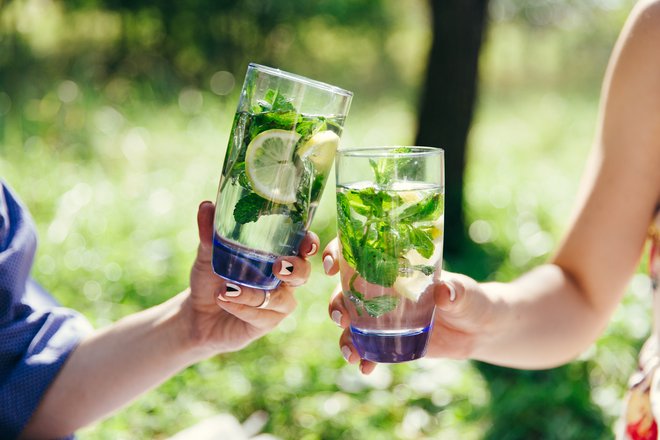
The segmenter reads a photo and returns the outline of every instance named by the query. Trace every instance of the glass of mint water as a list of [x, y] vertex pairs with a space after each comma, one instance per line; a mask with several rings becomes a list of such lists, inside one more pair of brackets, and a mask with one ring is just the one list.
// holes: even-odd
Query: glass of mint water
[[334, 86], [261, 65], [249, 64], [230, 135], [218, 191], [214, 224], [213, 266], [215, 273], [228, 280], [252, 287], [267, 289], [274, 289], [280, 282], [272, 273], [273, 263], [278, 256], [296, 255], [301, 241], [309, 227], [332, 166], [352, 97], [352, 93]]
[[371, 361], [388, 363], [414, 360], [424, 355], [432, 328], [434, 313], [433, 282], [439, 280], [442, 262], [444, 211], [444, 151], [438, 148], [426, 147], [381, 147], [374, 148], [339, 150], [336, 160], [337, 190], [336, 194], [338, 233], [341, 252], [339, 261], [344, 303], [350, 314], [352, 340], [361, 357]]

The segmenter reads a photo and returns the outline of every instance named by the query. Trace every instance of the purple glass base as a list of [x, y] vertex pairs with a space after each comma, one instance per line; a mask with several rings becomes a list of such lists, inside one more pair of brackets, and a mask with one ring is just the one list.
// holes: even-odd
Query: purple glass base
[[401, 334], [395, 334], [379, 332], [366, 332], [351, 326], [351, 334], [353, 343], [359, 353], [361, 358], [380, 363], [396, 363], [410, 361], [423, 357], [426, 352], [428, 339], [430, 334], [431, 327], [430, 325], [422, 329]]
[[281, 281], [272, 274], [273, 264], [276, 258], [275, 256], [258, 255], [254, 253], [247, 253], [238, 249], [232, 248], [219, 239], [217, 235], [214, 235], [213, 258], [213, 269], [216, 274], [228, 280], [245, 286], [267, 290], [271, 290], [277, 287]]

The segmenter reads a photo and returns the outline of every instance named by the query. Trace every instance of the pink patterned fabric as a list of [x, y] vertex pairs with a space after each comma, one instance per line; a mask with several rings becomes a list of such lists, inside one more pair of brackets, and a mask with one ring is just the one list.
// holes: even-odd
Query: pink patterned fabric
[[660, 375], [654, 373], [660, 364], [659, 347], [660, 319], [659, 321], [660, 306], [660, 213], [649, 230], [651, 243], [649, 263], [649, 271], [654, 292], [654, 328], [651, 336], [644, 345], [639, 357], [639, 370], [630, 378], [629, 389], [623, 414], [623, 427], [617, 436], [619, 440], [658, 440], [658, 420], [660, 420]]

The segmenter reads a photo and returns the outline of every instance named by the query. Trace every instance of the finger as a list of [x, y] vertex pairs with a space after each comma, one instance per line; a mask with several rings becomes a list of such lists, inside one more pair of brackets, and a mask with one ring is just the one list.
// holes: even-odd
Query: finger
[[446, 311], [450, 310], [453, 305], [456, 301], [458, 294], [458, 290], [453, 281], [440, 281], [435, 287], [434, 293], [434, 297], [436, 306], [441, 310]]
[[360, 357], [353, 345], [350, 333], [350, 329], [346, 328], [342, 333], [340, 337], [339, 344], [341, 353], [344, 358], [348, 363], [353, 364], [357, 363], [360, 359]]
[[374, 370], [376, 368], [377, 364], [371, 361], [369, 361], [365, 359], [361, 359], [360, 362], [359, 368], [362, 374], [367, 375], [371, 374]]
[[230, 302], [218, 301], [218, 305], [224, 310], [234, 316], [238, 319], [247, 323], [256, 328], [263, 329], [270, 329], [274, 327], [288, 315], [285, 313], [281, 313], [275, 310], [265, 309], [261, 309], [247, 305]]
[[209, 201], [204, 201], [198, 206], [197, 220], [200, 243], [200, 253], [203, 253], [210, 258], [213, 241], [213, 220], [215, 212], [215, 207], [213, 203]]
[[350, 325], [350, 316], [347, 310], [344, 305], [343, 294], [341, 284], [338, 284], [332, 296], [329, 304], [328, 311], [331, 319], [340, 327], [345, 328]]
[[467, 292], [466, 280], [463, 280], [461, 276], [449, 273], [443, 273], [443, 278], [440, 282], [435, 284], [434, 289], [434, 299], [437, 308], [443, 311], [450, 312], [450, 311], [457, 312], [465, 308], [466, 290]]
[[299, 247], [299, 255], [304, 258], [313, 256], [317, 253], [320, 245], [320, 241], [318, 235], [311, 231], [308, 231], [301, 243]]
[[289, 285], [295, 287], [302, 285], [307, 281], [311, 272], [311, 266], [310, 262], [300, 257], [287, 256], [285, 257], [279, 257], [273, 265], [273, 273], [275, 276]]
[[323, 255], [323, 264], [324, 270], [327, 275], [332, 275], [336, 274], [339, 270], [338, 260], [339, 256], [339, 250], [338, 239], [336, 238], [330, 241], [324, 250]]
[[225, 282], [219, 290], [216, 301], [221, 307], [226, 303], [230, 303], [253, 308], [259, 307], [263, 305], [267, 295], [269, 296], [268, 304], [264, 308], [258, 310], [269, 310], [287, 314], [291, 312], [295, 309], [297, 303], [292, 293], [289, 289], [276, 289], [268, 292], [268, 294], [263, 290], [259, 289], [255, 289], [229, 282]]

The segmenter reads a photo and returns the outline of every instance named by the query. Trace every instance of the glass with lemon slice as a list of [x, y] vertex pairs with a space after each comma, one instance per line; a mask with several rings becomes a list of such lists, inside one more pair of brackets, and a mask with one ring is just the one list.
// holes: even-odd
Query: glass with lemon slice
[[444, 231], [444, 151], [438, 148], [424, 147], [383, 147], [377, 148], [340, 150], [337, 155], [337, 212], [338, 232], [341, 252], [339, 261], [344, 303], [350, 314], [352, 340], [361, 357], [376, 362], [404, 362], [422, 357], [425, 353], [433, 322], [434, 312], [433, 283], [439, 280], [441, 268]]
[[233, 282], [262, 289], [274, 289], [280, 281], [272, 275], [272, 264], [278, 256], [295, 255], [302, 239], [310, 225], [333, 163], [353, 94], [334, 86], [265, 66], [249, 64], [229, 140], [218, 190], [214, 228], [213, 268], [217, 274]]

